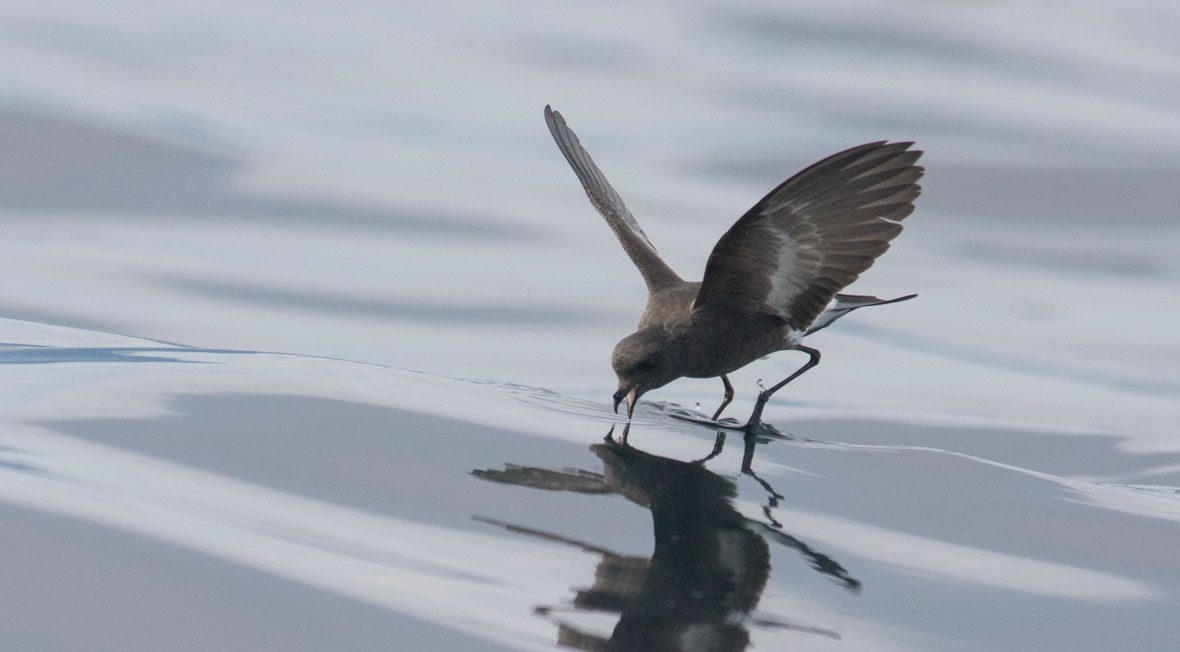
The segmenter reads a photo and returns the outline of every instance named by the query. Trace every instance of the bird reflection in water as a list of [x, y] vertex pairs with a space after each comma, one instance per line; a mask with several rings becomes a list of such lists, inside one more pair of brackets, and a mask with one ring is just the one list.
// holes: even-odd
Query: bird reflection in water
[[649, 454], [607, 434], [606, 442], [590, 448], [603, 462], [603, 474], [584, 470], [556, 470], [508, 465], [502, 470], [474, 470], [473, 475], [491, 481], [553, 491], [569, 491], [588, 494], [619, 494], [652, 512], [655, 546], [651, 558], [620, 555], [591, 543], [574, 540], [554, 533], [481, 517], [476, 519], [522, 534], [574, 546], [600, 555], [592, 588], [576, 589], [573, 610], [619, 614], [619, 619], [608, 639], [580, 630], [560, 617], [565, 607], [538, 607], [536, 612], [557, 622], [559, 645], [584, 650], [656, 651], [667, 650], [733, 651], [746, 649], [750, 641], [748, 626], [789, 629], [837, 639], [839, 633], [754, 614], [771, 570], [768, 540], [798, 550], [813, 568], [849, 590], [858, 593], [861, 585], [839, 563], [783, 531], [773, 514], [782, 497], [751, 468], [758, 439], [752, 432], [745, 437], [742, 472], [758, 481], [769, 496], [763, 508], [766, 522], [745, 517], [733, 507], [738, 490], [734, 482], [705, 469], [705, 463], [723, 452], [726, 434], [719, 431], [712, 453], [699, 460], [688, 462]]

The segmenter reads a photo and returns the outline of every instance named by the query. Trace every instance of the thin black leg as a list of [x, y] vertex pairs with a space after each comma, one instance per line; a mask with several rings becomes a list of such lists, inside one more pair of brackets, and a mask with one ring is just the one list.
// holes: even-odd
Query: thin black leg
[[759, 424], [765, 404], [773, 394], [787, 384], [813, 367], [819, 364], [821, 351], [798, 344], [795, 349], [808, 353], [810, 357], [809, 361], [795, 372], [782, 381], [768, 389], [760, 391], [754, 410], [745, 428], [751, 428]]
[[726, 435], [724, 431], [718, 431], [715, 440], [713, 449], [706, 457], [693, 461], [694, 464], [703, 464], [719, 455], [722, 452], [726, 438]]
[[620, 440], [615, 440], [614, 435], [615, 425], [613, 424], [603, 440], [605, 443], [627, 445], [627, 441], [631, 423], [628, 421], [624, 426]]
[[724, 396], [723, 401], [712, 416], [711, 420], [716, 421], [730, 402], [731, 402], [734, 396], [734, 388], [725, 374], [720, 376], [724, 386]]

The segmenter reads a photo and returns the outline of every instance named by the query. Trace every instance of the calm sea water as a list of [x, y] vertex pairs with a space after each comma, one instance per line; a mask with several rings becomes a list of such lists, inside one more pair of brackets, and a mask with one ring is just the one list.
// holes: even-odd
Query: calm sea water
[[[1175, 6], [1143, 1], [1116, 8], [1055, 3], [628, 3], [275, 4], [132, 2], [49, 9], [9, 6], [0, 25], [0, 504], [0, 640], [6, 650], [603, 649], [1046, 650], [1173, 649], [1180, 584], [1180, 341], [1173, 332], [1180, 317], [1180, 63]], [[716, 238], [767, 190], [814, 159], [876, 139], [914, 139], [925, 152], [924, 196], [892, 249], [850, 291], [885, 296], [919, 292], [918, 300], [858, 313], [814, 338], [825, 362], [779, 395], [765, 414], [785, 437], [752, 441], [673, 418], [674, 404], [711, 410], [719, 382], [682, 380], [648, 396], [623, 446], [602, 443], [612, 428], [610, 348], [635, 325], [644, 287], [553, 145], [540, 115], [547, 102], [563, 112], [673, 268], [696, 279]], [[735, 417], [749, 411], [758, 381], [785, 377], [802, 362], [785, 352], [735, 374]]]

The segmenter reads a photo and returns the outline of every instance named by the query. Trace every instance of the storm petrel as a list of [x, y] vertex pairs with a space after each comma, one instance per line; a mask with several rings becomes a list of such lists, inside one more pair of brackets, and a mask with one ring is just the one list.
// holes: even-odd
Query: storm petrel
[[546, 106], [545, 119], [555, 141], [580, 180], [592, 204], [604, 218], [645, 280], [650, 295], [636, 331], [616, 344], [611, 360], [620, 385], [613, 397], [615, 412], [625, 399], [629, 419], [640, 396], [682, 377], [702, 378], [721, 377], [725, 398], [712, 417], [715, 422], [734, 396], [727, 374], [776, 351], [798, 350], [810, 355], [807, 363], [778, 384], [761, 390], [746, 427], [758, 425], [766, 402], [779, 389], [819, 363], [820, 351], [802, 344], [803, 339], [855, 309], [911, 299], [916, 294], [890, 299], [838, 293], [871, 266], [903, 228], [900, 222], [913, 211], [923, 168], [915, 165], [922, 152], [908, 149], [914, 143], [877, 141], [848, 149], [812, 164], [774, 189], [733, 224], [712, 249], [701, 282], [686, 282], [662, 260], [636, 220], [559, 113]]

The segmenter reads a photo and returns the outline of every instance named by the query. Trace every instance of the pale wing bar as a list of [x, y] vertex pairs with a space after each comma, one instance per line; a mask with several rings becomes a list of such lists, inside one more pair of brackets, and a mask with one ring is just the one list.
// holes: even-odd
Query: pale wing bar
[[838, 291], [852, 282], [882, 254], [903, 228], [898, 222], [910, 214], [921, 189], [916, 182], [922, 175], [922, 168], [914, 165], [922, 152], [908, 150], [912, 143], [886, 143], [882, 141], [859, 146], [839, 153], [810, 166], [777, 187], [739, 219], [719, 241], [710, 256], [694, 309], [699, 310], [748, 310], [777, 315], [794, 329], [805, 332]]
[[553, 138], [578, 177], [593, 206], [601, 214], [617, 237], [628, 255], [640, 271], [650, 292], [682, 280], [660, 257], [635, 218], [584, 148], [575, 134], [568, 126], [560, 113], [546, 106], [545, 119]]

